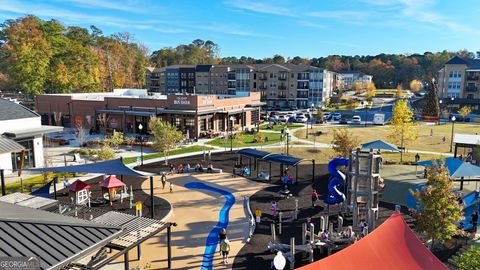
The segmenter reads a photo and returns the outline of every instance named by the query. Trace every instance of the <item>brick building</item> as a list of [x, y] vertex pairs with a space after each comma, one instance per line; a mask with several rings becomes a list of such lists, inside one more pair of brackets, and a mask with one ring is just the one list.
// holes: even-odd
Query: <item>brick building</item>
[[147, 132], [148, 121], [150, 117], [155, 116], [171, 123], [184, 133], [188, 133], [191, 138], [205, 136], [207, 132], [219, 132], [228, 131], [232, 123], [229, 119], [234, 118], [233, 125], [238, 125], [241, 129], [255, 127], [260, 121], [260, 108], [263, 104], [260, 100], [260, 93], [251, 92], [246, 96], [185, 94], [165, 95], [148, 95], [146, 89], [115, 89], [114, 92], [102, 93], [54, 94], [36, 95], [36, 109], [42, 118], [42, 123], [67, 127], [76, 127], [81, 126], [101, 133], [115, 130], [127, 133], [140, 133], [138, 127], [141, 123], [144, 128], [143, 133]]

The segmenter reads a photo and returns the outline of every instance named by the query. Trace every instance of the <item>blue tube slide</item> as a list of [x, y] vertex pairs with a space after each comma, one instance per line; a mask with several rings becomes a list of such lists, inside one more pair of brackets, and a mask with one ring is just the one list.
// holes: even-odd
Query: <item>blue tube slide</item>
[[343, 158], [336, 158], [331, 160], [328, 164], [328, 170], [332, 177], [328, 184], [329, 196], [323, 200], [325, 203], [331, 205], [339, 203], [345, 201], [345, 194], [338, 189], [338, 185], [345, 184], [345, 175], [336, 168], [339, 166], [348, 166], [349, 162], [349, 159]]
[[229, 221], [229, 212], [231, 208], [235, 203], [235, 198], [233, 194], [225, 190], [205, 184], [201, 182], [190, 182], [184, 185], [186, 188], [204, 190], [217, 193], [225, 198], [225, 202], [219, 213], [219, 218], [217, 223], [207, 236], [205, 248], [201, 266], [201, 270], [213, 270], [213, 261], [218, 242], [218, 236], [222, 228], [227, 228]]

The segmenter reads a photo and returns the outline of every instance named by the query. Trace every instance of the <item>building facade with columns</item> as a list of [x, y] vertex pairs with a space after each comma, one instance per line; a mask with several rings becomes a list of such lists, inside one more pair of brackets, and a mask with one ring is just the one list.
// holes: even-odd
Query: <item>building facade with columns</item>
[[[54, 94], [37, 95], [36, 100], [36, 109], [42, 118], [42, 123], [73, 128], [81, 127], [100, 133], [110, 133], [114, 130], [121, 131], [125, 133], [147, 133], [149, 117], [157, 117], [172, 124], [191, 138], [199, 138], [214, 133], [218, 133], [230, 130], [230, 125], [243, 129], [258, 126], [260, 119], [260, 108], [263, 104], [260, 100], [260, 93], [252, 92], [245, 96], [196, 94], [149, 95], [146, 89], [116, 89], [112, 92], [104, 93]], [[143, 130], [139, 130], [140, 123], [144, 128]]]

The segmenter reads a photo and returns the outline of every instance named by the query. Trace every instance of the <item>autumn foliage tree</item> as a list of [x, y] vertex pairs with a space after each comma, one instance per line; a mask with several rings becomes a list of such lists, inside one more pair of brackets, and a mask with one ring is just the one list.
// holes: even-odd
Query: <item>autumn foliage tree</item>
[[422, 190], [415, 192], [410, 191], [418, 201], [418, 210], [413, 213], [417, 223], [416, 229], [420, 232], [425, 234], [431, 241], [431, 247], [433, 247], [436, 241], [442, 242], [451, 238], [457, 231], [456, 223], [462, 219], [462, 208], [457, 202], [453, 189], [453, 183], [449, 178], [449, 174], [448, 169], [443, 166], [427, 168], [427, 180], [426, 185]]
[[333, 132], [333, 137], [332, 141], [333, 149], [337, 155], [339, 155], [343, 157], [348, 157], [350, 152], [354, 150], [355, 148], [359, 146], [359, 141], [358, 137], [354, 136], [349, 130], [345, 128], [340, 128], [342, 129], [334, 129]]
[[391, 131], [387, 138], [393, 143], [398, 145], [407, 143], [411, 143], [415, 142], [418, 136], [416, 130], [414, 123], [412, 122], [413, 114], [412, 110], [408, 106], [407, 100], [402, 99], [398, 100], [393, 109], [392, 117], [390, 122], [392, 127]]
[[410, 90], [413, 92], [417, 92], [421, 90], [423, 87], [423, 85], [421, 81], [416, 79], [411, 81], [409, 87], [410, 85]]
[[472, 111], [471, 107], [467, 106], [464, 106], [460, 108], [458, 112], [461, 116], [465, 118], [465, 117], [469, 115]]
[[169, 163], [168, 162], [168, 152], [174, 148], [182, 139], [183, 135], [181, 131], [177, 130], [177, 128], [168, 122], [162, 121], [159, 118], [151, 117], [148, 123], [148, 127], [151, 132], [153, 136], [153, 147], [158, 151], [164, 153], [165, 160], [165, 164]]

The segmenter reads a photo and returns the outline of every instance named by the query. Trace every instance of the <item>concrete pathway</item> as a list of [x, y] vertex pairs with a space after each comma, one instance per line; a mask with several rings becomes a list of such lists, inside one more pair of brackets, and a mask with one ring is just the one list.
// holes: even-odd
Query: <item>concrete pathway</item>
[[[249, 230], [249, 225], [243, 203], [243, 197], [252, 195], [268, 185], [251, 181], [242, 177], [233, 177], [225, 172], [220, 174], [177, 174], [167, 179], [175, 184], [173, 193], [169, 192], [168, 185], [162, 190], [160, 179], [155, 179], [155, 194], [169, 201], [172, 205], [172, 212], [164, 221], [176, 222], [178, 227], [172, 227], [172, 269], [212, 269], [208, 267], [202, 268], [202, 263], [207, 237], [210, 232], [218, 222], [220, 209], [225, 205], [225, 197], [215, 192], [185, 188], [186, 184], [192, 182], [200, 182], [232, 193], [236, 200], [230, 210], [227, 231], [228, 237], [231, 242], [229, 265], [223, 265], [217, 248], [213, 261], [213, 269], [231, 269], [231, 265], [235, 256], [244, 244]], [[142, 245], [142, 256], [141, 260], [131, 262], [130, 267], [138, 267], [142, 269], [147, 265], [152, 269], [166, 269], [167, 262], [166, 237], [165, 233], [161, 233], [155, 237], [148, 240]], [[111, 265], [107, 269], [116, 269], [122, 266], [122, 259], [115, 264]], [[148, 192], [149, 184], [146, 180], [141, 187]], [[130, 258], [136, 258], [136, 249], [130, 253]]]

